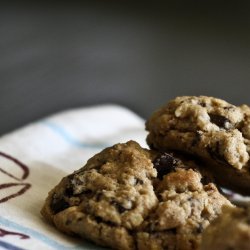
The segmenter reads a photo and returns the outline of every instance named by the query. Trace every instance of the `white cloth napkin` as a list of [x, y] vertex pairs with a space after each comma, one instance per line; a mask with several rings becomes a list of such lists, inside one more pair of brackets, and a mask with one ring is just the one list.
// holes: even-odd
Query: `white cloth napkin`
[[144, 130], [144, 120], [125, 108], [114, 105], [96, 106], [95, 107], [76, 109], [60, 113], [30, 124], [25, 127], [8, 134], [0, 137], [0, 249], [17, 250], [26, 249], [58, 249], [62, 250], [85, 249], [102, 249], [86, 241], [69, 237], [59, 232], [52, 226], [45, 221], [40, 214], [40, 210], [49, 191], [65, 176], [82, 167], [89, 158], [106, 147], [119, 142], [125, 142], [131, 139], [135, 140], [145, 147], [146, 132]]

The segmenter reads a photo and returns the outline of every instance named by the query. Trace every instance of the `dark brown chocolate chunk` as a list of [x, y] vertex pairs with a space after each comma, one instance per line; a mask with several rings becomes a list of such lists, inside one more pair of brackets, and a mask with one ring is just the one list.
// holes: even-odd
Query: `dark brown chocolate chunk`
[[154, 167], [157, 171], [157, 178], [162, 179], [164, 175], [165, 175], [175, 170], [178, 160], [173, 157], [172, 155], [165, 153], [164, 153], [158, 157], [153, 161]]
[[230, 120], [223, 116], [215, 114], [209, 114], [210, 118], [210, 121], [215, 124], [219, 127], [225, 129], [230, 129], [232, 126]]
[[222, 109], [227, 110], [231, 110], [236, 108], [233, 106], [227, 106]]
[[203, 175], [201, 179], [201, 183], [204, 185], [207, 185], [212, 182], [212, 178], [210, 176], [204, 175]]
[[196, 131], [195, 134], [195, 136], [193, 140], [191, 145], [192, 147], [197, 146], [197, 145], [201, 140], [201, 132], [200, 131]]
[[102, 196], [102, 192], [97, 192], [95, 196], [95, 198], [97, 202], [101, 201]]
[[64, 192], [65, 196], [69, 197], [72, 196], [73, 196], [73, 188], [70, 186], [66, 187], [66, 188]]
[[95, 219], [98, 224], [103, 223], [104, 223], [109, 226], [117, 226], [114, 222], [110, 221], [105, 221], [102, 217], [98, 216], [96, 216]]
[[115, 206], [115, 207], [119, 213], [124, 213], [127, 209], [122, 206], [122, 205], [117, 202], [113, 200], [111, 203], [111, 204]]
[[58, 198], [54, 197], [52, 201], [51, 206], [50, 206], [54, 213], [57, 213], [62, 211], [70, 206], [68, 202], [64, 200], [61, 196], [61, 198]]
[[199, 105], [203, 106], [201, 107], [206, 107], [206, 103], [204, 102], [199, 102]]
[[177, 234], [177, 228], [174, 228], [166, 230], [166, 232], [170, 232], [175, 235]]
[[138, 185], [138, 184], [143, 185], [144, 184], [143, 180], [136, 178], [135, 184]]
[[95, 219], [98, 224], [103, 222], [103, 219], [101, 217], [97, 216], [96, 215]]
[[199, 224], [199, 225], [196, 229], [196, 233], [200, 234], [201, 233], [205, 230], [204, 229], [202, 225], [203, 224]]

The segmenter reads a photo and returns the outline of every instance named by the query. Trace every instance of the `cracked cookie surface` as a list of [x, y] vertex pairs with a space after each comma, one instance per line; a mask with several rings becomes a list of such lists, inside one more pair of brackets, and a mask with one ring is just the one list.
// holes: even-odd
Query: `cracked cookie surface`
[[[234, 188], [234, 183], [240, 186], [235, 188], [239, 191], [249, 190], [250, 184], [245, 184], [250, 182], [249, 159], [250, 145], [249, 141], [250, 137], [250, 109], [246, 104], [239, 107], [230, 104], [223, 100], [211, 97], [201, 96], [184, 96], [178, 97], [168, 103], [153, 114], [146, 123], [146, 128], [149, 132], [147, 139], [148, 144], [153, 148], [160, 150], [177, 150], [198, 156], [216, 168], [218, 177], [228, 170], [227, 177], [232, 177], [232, 182], [227, 185], [227, 181], [220, 180], [218, 181], [230, 188]], [[234, 175], [241, 176], [235, 180]], [[223, 166], [223, 171], [219, 171], [221, 166]], [[244, 176], [248, 179], [243, 181]]]
[[118, 144], [104, 150], [90, 159], [85, 166], [62, 180], [49, 194], [42, 211], [42, 215], [62, 231], [69, 234], [76, 234], [88, 239], [100, 245], [110, 247], [114, 249], [152, 249], [156, 250], [165, 249], [187, 250], [198, 249], [203, 229], [215, 218], [220, 214], [221, 206], [226, 204], [230, 206], [231, 204], [217, 189], [206, 174], [201, 173], [196, 163], [185, 158], [175, 157], [168, 153], [159, 154], [153, 151], [141, 148], [137, 143], [131, 141], [123, 144]]
[[203, 233], [202, 238], [201, 250], [206, 250], [215, 249], [226, 250], [230, 249], [239, 250], [250, 250], [250, 207], [240, 208], [226, 207], [222, 207], [222, 214], [217, 218], [207, 227]]

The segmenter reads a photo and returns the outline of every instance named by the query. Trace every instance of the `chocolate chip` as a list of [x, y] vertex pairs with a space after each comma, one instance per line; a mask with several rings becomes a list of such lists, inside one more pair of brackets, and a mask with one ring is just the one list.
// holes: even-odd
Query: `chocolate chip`
[[195, 134], [195, 136], [191, 144], [192, 147], [197, 146], [197, 145], [201, 140], [201, 132], [200, 131], [196, 131]]
[[140, 179], [136, 178], [135, 179], [135, 185], [141, 184], [140, 185], [144, 184], [144, 181]]
[[205, 207], [201, 212], [201, 217], [204, 219], [208, 219], [211, 215], [211, 214]]
[[102, 217], [98, 216], [96, 216], [95, 219], [98, 224], [103, 223], [104, 223], [109, 226], [116, 226], [116, 224], [114, 222], [110, 221], [105, 221]]
[[164, 153], [158, 157], [153, 161], [154, 167], [157, 171], [157, 178], [161, 179], [162, 180], [164, 175], [165, 175], [175, 170], [176, 165], [178, 161], [178, 160], [174, 158], [174, 157], [169, 154], [165, 153]]
[[210, 121], [215, 124], [221, 128], [226, 129], [230, 129], [232, 126], [231, 122], [230, 121], [230, 120], [223, 116], [214, 114], [209, 114], [210, 118]]
[[199, 106], [206, 107], [206, 103], [204, 102], [200, 102], [199, 104], [201, 105]]
[[196, 229], [196, 233], [200, 234], [201, 233], [202, 233], [204, 229], [202, 225], [203, 224], [199, 224], [199, 225]]
[[225, 110], [229, 110], [234, 109], [236, 108], [233, 106], [227, 106], [222, 108]]
[[205, 175], [203, 177], [202, 175], [201, 182], [203, 185], [207, 185], [207, 184], [211, 183], [211, 178]]
[[109, 226], [114, 227], [112, 226], [117, 226], [117, 224], [111, 221], [105, 221], [104, 223]]
[[119, 204], [116, 204], [116, 208], [119, 212], [120, 213], [124, 213], [126, 210], [124, 207]]
[[174, 234], [177, 234], [177, 228], [173, 228], [166, 231], [170, 232]]
[[103, 220], [101, 217], [97, 216], [96, 215], [95, 219], [98, 224], [104, 221]]
[[54, 213], [58, 213], [58, 212], [62, 211], [70, 206], [68, 202], [63, 199], [62, 197], [60, 198], [58, 198], [54, 197], [50, 206]]
[[65, 190], [64, 192], [65, 196], [69, 197], [72, 196], [73, 196], [73, 188], [70, 186], [68, 186]]
[[100, 192], [98, 192], [95, 197], [96, 201], [99, 202], [100, 201], [102, 197], [102, 193]]
[[82, 194], [87, 195], [92, 194], [92, 190], [88, 189], [87, 189], [83, 191]]
[[119, 213], [124, 213], [127, 209], [122, 206], [122, 205], [117, 202], [113, 200], [112, 202], [111, 200], [111, 204], [115, 206], [115, 207]]

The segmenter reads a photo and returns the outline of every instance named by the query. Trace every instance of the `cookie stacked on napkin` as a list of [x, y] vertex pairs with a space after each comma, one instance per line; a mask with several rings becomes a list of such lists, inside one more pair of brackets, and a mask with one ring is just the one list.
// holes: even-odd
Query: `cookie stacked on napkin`
[[250, 109], [246, 104], [239, 107], [230, 104], [225, 101], [211, 97], [200, 96], [200, 97], [185, 96], [183, 97], [178, 97], [154, 113], [151, 118], [147, 121], [146, 127], [149, 132], [147, 141], [151, 148], [163, 151], [166, 150], [176, 150], [187, 153], [202, 160], [214, 176], [219, 184], [225, 187], [239, 192], [245, 194], [250, 194], [250, 167], [249, 163], [250, 143]]
[[41, 214], [60, 230], [68, 234], [77, 235], [90, 240], [97, 244], [115, 249], [160, 249], [191, 250], [200, 248], [202, 233], [209, 225], [215, 219], [221, 214], [222, 206], [234, 208], [231, 202], [216, 188], [217, 184], [227, 187], [245, 194], [249, 192], [250, 183], [248, 166], [249, 154], [250, 124], [250, 110], [247, 106], [237, 107], [214, 97], [178, 97], [154, 113], [145, 125], [149, 133], [147, 141], [151, 149], [141, 148], [139, 144], [133, 141], [117, 144], [104, 150], [90, 159], [85, 166], [64, 178], [49, 194]]

